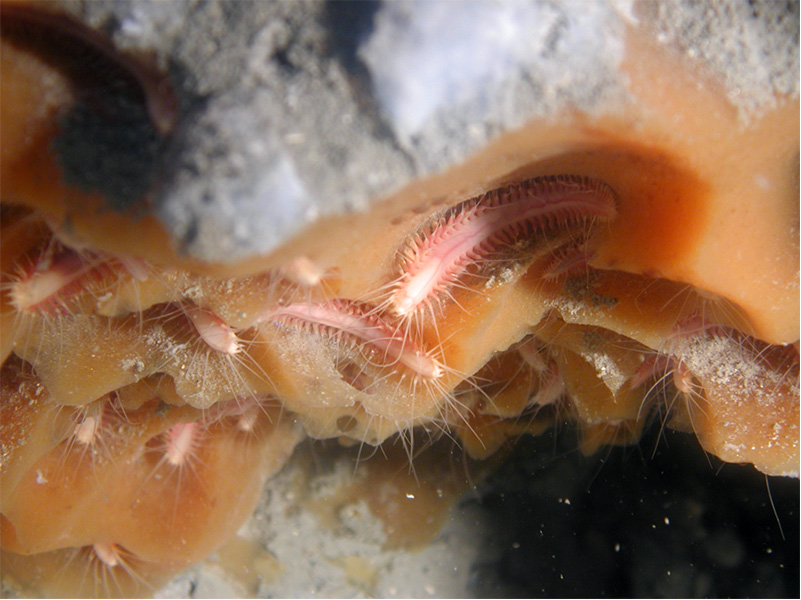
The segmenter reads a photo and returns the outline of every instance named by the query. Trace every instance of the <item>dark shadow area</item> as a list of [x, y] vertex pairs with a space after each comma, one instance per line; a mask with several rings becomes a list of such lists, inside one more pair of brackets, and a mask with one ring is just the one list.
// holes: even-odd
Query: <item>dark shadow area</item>
[[346, 2], [328, 0], [325, 6], [325, 25], [329, 35], [329, 49], [332, 54], [339, 59], [348, 72], [352, 74], [361, 72], [364, 68], [363, 64], [357, 53], [359, 45], [369, 36], [373, 29], [373, 21], [376, 13], [382, 4], [377, 1], [368, 1]]
[[[66, 182], [84, 191], [101, 193], [109, 207], [121, 212], [148, 204], [147, 195], [155, 183], [166, 141], [177, 125], [180, 115], [180, 100], [169, 77], [148, 61], [118, 50], [108, 37], [70, 16], [53, 10], [46, 2], [35, 5], [3, 4], [1, 23], [4, 40], [44, 62], [69, 81], [75, 100], [60, 117], [60, 130], [52, 146]], [[110, 30], [119, 24], [109, 23], [105, 29]]]
[[799, 594], [799, 480], [786, 478], [767, 478], [749, 466], [728, 465], [706, 455], [692, 435], [660, 430], [655, 424], [637, 447], [612, 448], [585, 459], [576, 449], [575, 433], [568, 431], [521, 439], [508, 461], [480, 487], [480, 505], [490, 513], [502, 551], [498, 560], [474, 565], [473, 588], [476, 597], [776, 597], [797, 598]]

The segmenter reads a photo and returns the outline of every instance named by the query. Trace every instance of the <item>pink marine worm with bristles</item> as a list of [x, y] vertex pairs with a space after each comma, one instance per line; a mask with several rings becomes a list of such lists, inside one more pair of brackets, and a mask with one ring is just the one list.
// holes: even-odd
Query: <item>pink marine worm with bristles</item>
[[584, 220], [608, 221], [616, 217], [615, 192], [605, 183], [586, 177], [566, 175], [533, 178], [517, 184], [493, 190], [457, 205], [442, 215], [438, 215], [415, 236], [402, 252], [402, 273], [395, 285], [389, 303], [391, 312], [400, 317], [409, 315], [453, 284], [469, 265], [518, 240], [520, 236], [546, 230], [567, 223], [580, 223]]
[[103, 259], [89, 254], [82, 255], [68, 248], [59, 245], [49, 247], [31, 268], [21, 273], [10, 287], [11, 302], [18, 311], [52, 315], [68, 312], [67, 302], [79, 294], [84, 288], [87, 278], [98, 270], [104, 263]]
[[119, 565], [122, 560], [119, 547], [115, 544], [111, 542], [98, 542], [91, 547], [94, 554], [106, 567], [113, 568]]
[[182, 304], [181, 309], [194, 326], [203, 341], [212, 349], [230, 355], [238, 354], [242, 349], [240, 340], [233, 329], [221, 318], [212, 311], [199, 307], [193, 304]]
[[274, 308], [266, 312], [262, 320], [278, 323], [292, 323], [329, 337], [346, 339], [355, 344], [371, 347], [382, 353], [388, 364], [398, 363], [406, 367], [414, 374], [427, 378], [439, 378], [443, 373], [443, 367], [433, 358], [398, 329], [381, 318], [372, 307], [353, 301], [340, 299], [320, 303], [300, 302]]
[[186, 462], [197, 443], [197, 439], [199, 432], [199, 424], [195, 422], [177, 423], [171, 427], [165, 434], [167, 439], [165, 457], [168, 463], [177, 467], [181, 466]]
[[94, 441], [100, 425], [100, 419], [96, 416], [85, 416], [80, 422], [75, 425], [73, 433], [73, 437], [76, 441], [85, 446], [91, 445]]

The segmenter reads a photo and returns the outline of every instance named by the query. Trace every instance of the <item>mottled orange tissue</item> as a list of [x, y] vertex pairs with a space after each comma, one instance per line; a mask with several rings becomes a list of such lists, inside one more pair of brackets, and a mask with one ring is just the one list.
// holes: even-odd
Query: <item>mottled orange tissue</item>
[[150, 595], [172, 576], [218, 549], [251, 513], [264, 483], [283, 466], [302, 436], [374, 445], [424, 426], [455, 437], [470, 457], [483, 458], [515, 439], [570, 420], [582, 431], [585, 453], [610, 444], [632, 444], [655, 415], [675, 429], [693, 432], [705, 450], [727, 462], [750, 463], [766, 475], [799, 475], [798, 99], [778, 97], [774, 109], [744, 122], [715, 83], [634, 28], [627, 35], [623, 64], [631, 98], [624, 108], [596, 116], [570, 111], [505, 132], [461, 164], [420, 180], [358, 213], [319, 219], [270, 254], [231, 265], [205, 263], [180, 253], [153, 215], [104, 209], [103, 196], [67, 184], [51, 149], [62, 112], [79, 96], [70, 74], [14, 40], [2, 39], [2, 232], [2, 374], [0, 498], [3, 573], [45, 595]]

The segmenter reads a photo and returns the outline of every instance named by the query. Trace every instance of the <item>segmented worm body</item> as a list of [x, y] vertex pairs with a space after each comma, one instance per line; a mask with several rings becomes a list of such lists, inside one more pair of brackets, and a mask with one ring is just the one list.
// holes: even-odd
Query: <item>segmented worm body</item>
[[355, 344], [368, 347], [379, 351], [389, 365], [398, 363], [410, 369], [414, 374], [429, 378], [436, 378], [444, 374], [441, 365], [397, 328], [380, 317], [371, 306], [354, 301], [338, 299], [320, 303], [300, 302], [274, 308], [266, 313], [263, 320], [268, 320], [278, 324], [283, 323], [293, 324], [321, 335], [338, 339], [345, 339]]
[[397, 316], [409, 315], [421, 305], [429, 302], [454, 283], [469, 265], [514, 242], [524, 235], [546, 230], [566, 224], [579, 224], [582, 220], [609, 221], [616, 216], [614, 191], [604, 183], [586, 177], [560, 175], [537, 178], [494, 190], [459, 204], [442, 215], [438, 215], [423, 228], [423, 232], [414, 237], [401, 253], [402, 272], [390, 299], [390, 309]]

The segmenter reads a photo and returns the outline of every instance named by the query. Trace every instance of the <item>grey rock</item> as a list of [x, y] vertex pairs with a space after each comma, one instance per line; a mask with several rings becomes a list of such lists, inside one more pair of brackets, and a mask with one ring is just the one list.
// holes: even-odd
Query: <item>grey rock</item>
[[775, 94], [798, 93], [798, 2], [698, 2], [686, 0], [634, 4], [628, 0], [563, 0], [351, 3], [106, 0], [65, 4], [91, 25], [106, 29], [121, 48], [155, 52], [162, 67], [172, 69], [183, 101], [183, 117], [165, 158], [154, 209], [186, 253], [206, 260], [229, 261], [272, 250], [319, 217], [361, 210], [415, 179], [454, 165], [499, 135], [528, 120], [571, 107], [591, 113], [625, 107], [626, 81], [619, 71], [625, 26], [651, 22], [663, 42], [676, 45], [721, 80], [745, 119], [775, 105]]
[[513, 129], [531, 118], [549, 115], [569, 105], [592, 113], [620, 102], [626, 95], [616, 70], [623, 56], [622, 23], [615, 10], [606, 3], [578, 1], [552, 2], [495, 1], [458, 3], [416, 1], [387, 4], [376, 16], [374, 32], [358, 51], [368, 67], [378, 101], [402, 147], [412, 156], [419, 175], [455, 164], [502, 132]]

